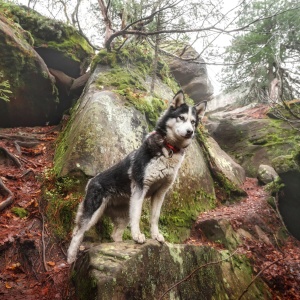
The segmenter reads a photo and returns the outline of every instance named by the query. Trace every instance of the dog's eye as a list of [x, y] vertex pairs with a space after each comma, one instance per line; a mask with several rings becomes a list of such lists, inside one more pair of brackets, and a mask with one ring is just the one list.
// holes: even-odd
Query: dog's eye
[[182, 116], [179, 116], [179, 118], [182, 122], [183, 121], [186, 119]]
[[195, 120], [191, 120], [191, 124], [194, 125], [196, 124], [196, 121]]

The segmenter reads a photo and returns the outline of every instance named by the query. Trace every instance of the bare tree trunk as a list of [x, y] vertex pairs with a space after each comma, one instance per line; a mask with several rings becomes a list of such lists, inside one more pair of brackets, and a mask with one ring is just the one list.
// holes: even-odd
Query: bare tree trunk
[[274, 103], [278, 103], [279, 99], [279, 93], [280, 81], [276, 78], [274, 78], [271, 82], [269, 86], [269, 96], [270, 100]]
[[[158, 33], [155, 37], [155, 53], [152, 68], [152, 79], [151, 83], [150, 92], [152, 95], [154, 92], [155, 84], [157, 69], [158, 63], [159, 49], [160, 37]], [[161, 13], [158, 13], [157, 18], [157, 31], [159, 31], [161, 26]]]
[[110, 4], [110, 0], [109, 1], [107, 5], [105, 0], [98, 0], [99, 8], [100, 6], [101, 13], [103, 17], [103, 20], [105, 24], [106, 29], [105, 30], [105, 34], [104, 43], [105, 45], [107, 41], [111, 36], [113, 32], [111, 21], [109, 17], [108, 12]]

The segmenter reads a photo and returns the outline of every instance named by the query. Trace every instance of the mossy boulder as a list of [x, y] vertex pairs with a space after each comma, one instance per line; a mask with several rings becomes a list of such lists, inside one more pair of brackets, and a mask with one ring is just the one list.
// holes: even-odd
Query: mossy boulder
[[252, 105], [252, 107], [229, 110], [210, 115], [207, 121], [207, 127], [210, 133], [216, 140], [223, 150], [233, 157], [245, 169], [247, 177], [257, 177], [259, 165], [267, 165], [274, 168], [284, 186], [279, 194], [279, 210], [288, 229], [296, 238], [300, 239], [300, 228], [298, 218], [300, 211], [299, 199], [300, 191], [299, 185], [300, 179], [300, 146], [299, 148], [300, 136], [299, 134], [300, 126], [299, 122], [293, 122], [292, 126], [287, 122], [283, 120], [270, 118], [265, 115], [267, 108], [261, 105]]
[[101, 71], [101, 67], [95, 70], [87, 91], [73, 110], [72, 118], [62, 136], [55, 155], [55, 170], [59, 176], [64, 176], [72, 174], [83, 174], [87, 177], [91, 177], [113, 165], [119, 161], [132, 151], [140, 146], [141, 142], [148, 131], [148, 125], [143, 115], [137, 111], [134, 107], [126, 105], [125, 99], [117, 94], [107, 90], [103, 91], [98, 89], [95, 82]]
[[209, 117], [207, 128], [212, 136], [218, 143], [222, 149], [236, 160], [245, 170], [248, 177], [256, 177], [259, 165], [263, 164], [273, 166], [272, 160], [281, 155], [293, 155], [299, 148], [300, 137], [297, 126], [296, 122], [294, 128], [289, 125], [288, 122], [266, 118], [257, 119], [247, 115], [245, 111], [242, 116], [238, 117], [233, 110], [232, 114], [226, 113], [214, 114]]
[[58, 122], [56, 114], [57, 114], [58, 97], [54, 83], [54, 78], [49, 72], [45, 63], [28, 42], [24, 34], [24, 30], [17, 26], [0, 14], [0, 69], [3, 75], [2, 80], [8, 80], [10, 85], [11, 93], [9, 96], [10, 102], [0, 101], [0, 127], [45, 125], [48, 122], [53, 123]]
[[[148, 241], [145, 245], [140, 245], [130, 242], [123, 243], [103, 244], [90, 248], [76, 263], [73, 277], [76, 287], [77, 295], [80, 300], [91, 299], [105, 300], [118, 299], [130, 299], [134, 300], [153, 299], [159, 299], [167, 289], [190, 274], [198, 267], [200, 268], [187, 280], [182, 282], [165, 294], [164, 299], [237, 299], [244, 291], [252, 280], [253, 273], [248, 259], [242, 255], [235, 255], [226, 260], [230, 255], [228, 251], [219, 251], [207, 246], [176, 245], [168, 244], [161, 245], [154, 241]], [[267, 287], [261, 280], [257, 278], [242, 299], [271, 299]], [[219, 261], [219, 263], [211, 263]]]
[[[199, 55], [192, 47], [188, 47], [182, 57], [184, 59], [174, 58], [169, 58], [168, 61], [171, 72], [176, 80], [182, 88], [184, 92], [188, 94], [190, 98], [194, 100], [196, 104], [202, 100], [206, 100], [210, 99], [213, 93], [213, 87], [208, 77], [207, 71], [206, 67], [205, 62]], [[199, 57], [195, 60], [188, 61], [188, 59], [194, 58]]]
[[[159, 115], [166, 107], [174, 95], [172, 91], [163, 81], [163, 77], [156, 79], [154, 92], [152, 96], [150, 90], [151, 82], [149, 74], [152, 70], [147, 66], [149, 62], [146, 56], [136, 60], [145, 62], [145, 66], [134, 64], [133, 57], [126, 54], [129, 50], [125, 49], [125, 53], [109, 53], [100, 52], [93, 66], [93, 73], [80, 100], [73, 110], [71, 118], [62, 135], [55, 154], [55, 170], [58, 176], [82, 175], [86, 178], [93, 176], [118, 162], [130, 152], [140, 146], [144, 137], [153, 127]], [[162, 231], [168, 241], [177, 242], [184, 241], [189, 235], [191, 227], [199, 212], [211, 209], [216, 206], [216, 198], [214, 184], [203, 150], [196, 139], [187, 150], [186, 157], [180, 171], [177, 179], [164, 204], [160, 220]], [[142, 229], [149, 238], [149, 202], [146, 201], [142, 219]], [[148, 51], [143, 48], [143, 53]]]
[[2, 13], [19, 25], [30, 39], [33, 47], [44, 60], [49, 68], [50, 68], [62, 71], [69, 76], [76, 78], [83, 74], [86, 70], [94, 53], [92, 48], [87, 41], [76, 29], [61, 22], [45, 17], [33, 10], [24, 6], [20, 6], [9, 3], [2, 3], [1, 1], [0, 6]]

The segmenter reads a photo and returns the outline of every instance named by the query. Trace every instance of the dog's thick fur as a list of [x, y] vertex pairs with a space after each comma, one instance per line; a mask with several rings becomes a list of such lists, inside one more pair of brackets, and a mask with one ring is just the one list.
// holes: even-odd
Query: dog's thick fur
[[132, 152], [122, 161], [103, 172], [97, 175], [87, 183], [85, 200], [79, 205], [72, 240], [68, 250], [68, 262], [72, 263], [76, 258], [77, 252], [85, 232], [92, 226], [96, 224], [104, 213], [111, 218], [114, 225], [112, 236], [114, 241], [122, 241], [123, 230], [130, 224], [132, 237], [137, 243], [145, 243], [145, 236], [141, 232], [139, 226], [143, 202], [146, 197], [151, 197], [151, 237], [163, 243], [164, 239], [158, 228], [158, 224], [161, 208], [165, 195], [173, 183], [183, 160], [186, 149], [191, 142], [198, 124], [205, 112], [206, 102], [202, 102], [192, 107], [185, 104], [183, 92], [179, 91], [174, 97], [169, 107], [158, 121], [155, 131], [148, 135], [140, 148]]

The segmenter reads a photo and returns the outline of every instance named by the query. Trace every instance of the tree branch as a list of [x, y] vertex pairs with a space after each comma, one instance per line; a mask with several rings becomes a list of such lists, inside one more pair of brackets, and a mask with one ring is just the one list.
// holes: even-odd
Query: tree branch
[[[151, 36], [159, 34], [185, 33], [201, 32], [206, 31], [211, 31], [213, 30], [217, 32], [224, 33], [230, 33], [238, 31], [242, 31], [254, 24], [260, 21], [265, 20], [292, 10], [300, 9], [300, 6], [295, 8], [289, 9], [279, 12], [273, 14], [269, 16], [258, 18], [246, 25], [241, 27], [229, 30], [220, 28], [214, 25], [206, 27], [201, 28], [187, 29], [166, 29], [153, 31], [129, 30], [128, 28], [142, 20], [142, 19], [136, 21], [126, 26], [123, 30], [117, 31], [110, 35], [105, 41], [105, 48], [109, 50], [111, 49], [110, 45], [113, 40], [117, 37], [123, 35], [132, 35], [147, 36]], [[147, 19], [150, 17], [146, 17]], [[168, 8], [163, 8], [166, 9]]]
[[261, 270], [252, 280], [243, 292], [238, 299], [239, 300], [240, 300], [249, 289], [250, 287], [255, 281], [262, 273], [273, 265], [280, 261], [281, 260], [285, 259], [283, 258], [281, 258], [277, 260], [268, 265]]

